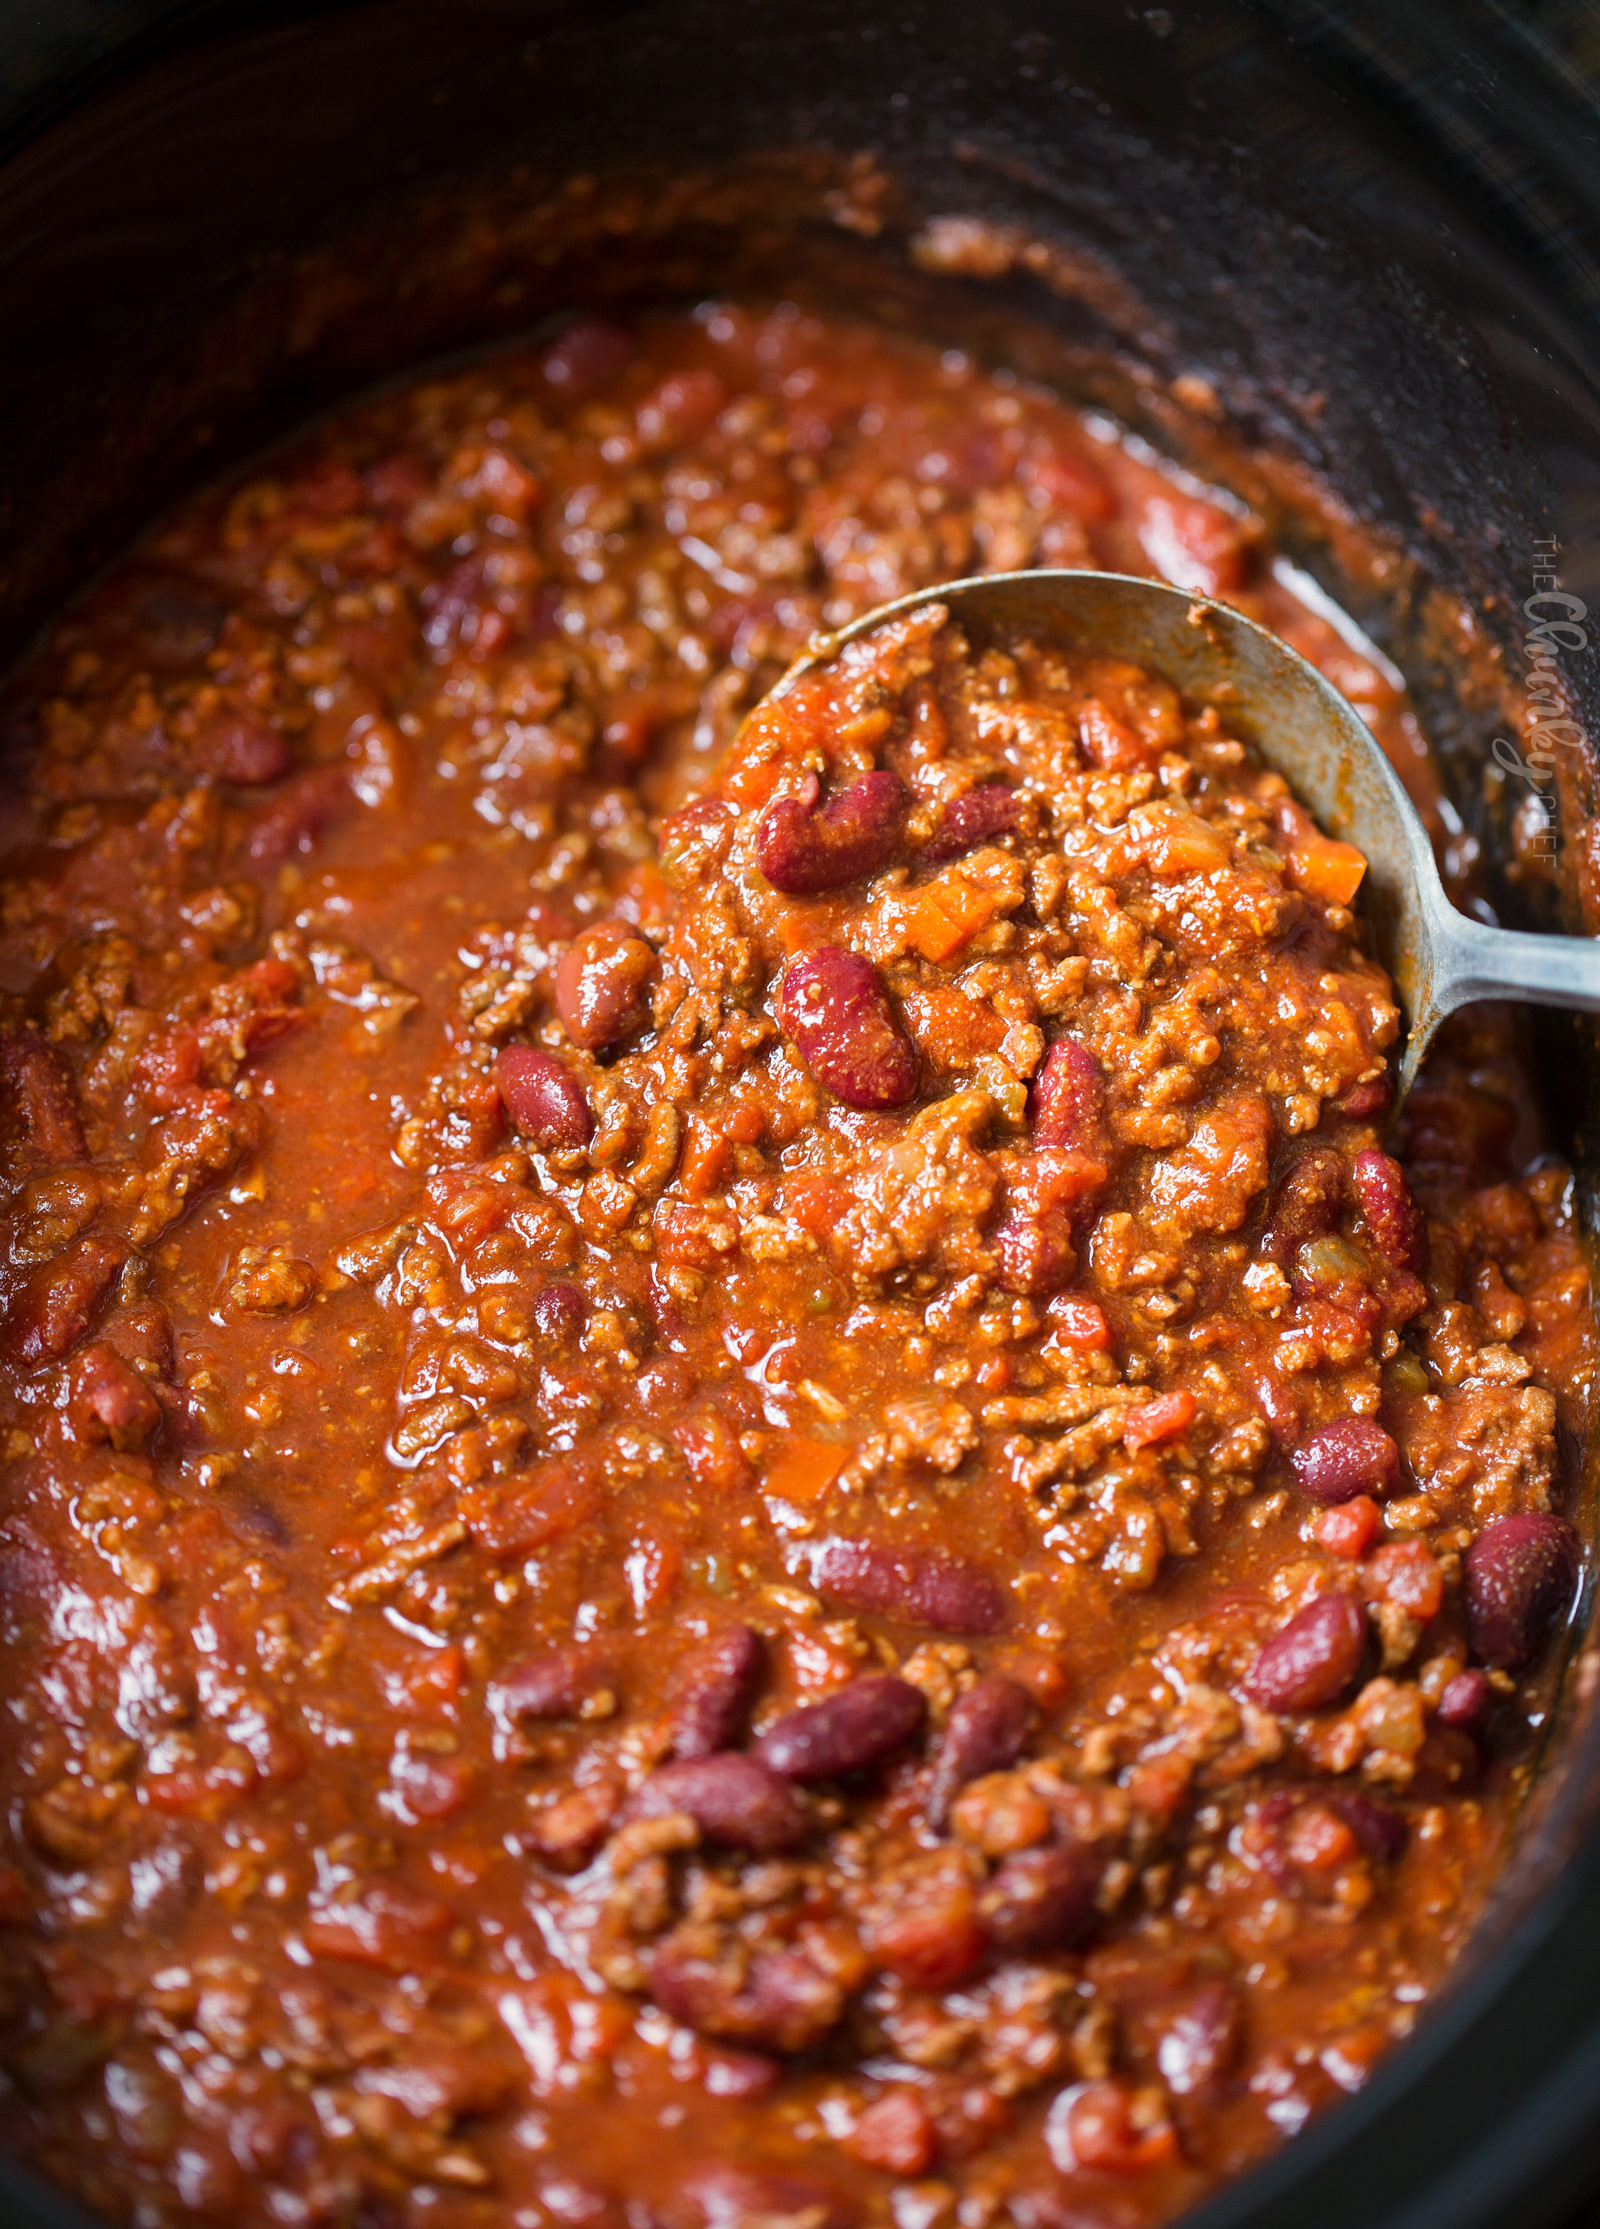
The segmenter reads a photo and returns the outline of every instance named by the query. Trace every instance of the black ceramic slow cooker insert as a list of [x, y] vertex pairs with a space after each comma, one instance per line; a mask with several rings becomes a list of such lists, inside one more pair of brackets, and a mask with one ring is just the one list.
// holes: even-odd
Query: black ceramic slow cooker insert
[[[1584, 75], [1587, 10], [1223, 5], [1214, 0], [1012, 0], [977, 11], [942, 0], [362, 0], [350, 5], [125, 5], [10, 9], [0, 19], [0, 654], [9, 663], [58, 601], [183, 493], [322, 408], [414, 364], [477, 348], [583, 300], [684, 300], [723, 287], [775, 292], [795, 270], [849, 304], [986, 348], [1025, 348], [1043, 374], [1087, 382], [1134, 423], [1187, 374], [1215, 391], [1230, 440], [1310, 468], [1348, 511], [1404, 545], [1413, 582], [1467, 598], [1514, 660], [1533, 551], [1557, 549], [1569, 592], [1600, 606], [1600, 180]], [[1572, 1678], [1501, 1897], [1452, 1987], [1367, 2088], [1193, 2218], [1197, 2229], [1524, 2229], [1568, 2218], [1600, 2174], [1600, 1734]], [[598, 263], [531, 235], [487, 265], [448, 252], [465, 214], [579, 174], [663, 180], [790, 152], [822, 184], [761, 227], [723, 230], [704, 206]], [[1390, 601], [1345, 579], [1331, 544], [1296, 550], [1406, 671], [1460, 818], [1502, 860], [1513, 806], [1492, 729], [1430, 647], [1418, 592]], [[973, 213], [1059, 247], [1050, 278], [1025, 265], [992, 283], [919, 274], [907, 246], [929, 214]], [[1595, 768], [1576, 765], [1555, 884], [1489, 878], [1505, 919], [1581, 925]], [[1541, 1031], [1552, 1106], [1589, 1191], [1600, 1168], [1587, 1037], [1555, 1021]], [[874, 224], [830, 220], [827, 181], [864, 156], [893, 185]], [[37, 2229], [82, 2222], [65, 2201], [0, 2166], [0, 2220]], [[1600, 738], [1600, 667], [1576, 653], [1565, 670], [1577, 723]]]

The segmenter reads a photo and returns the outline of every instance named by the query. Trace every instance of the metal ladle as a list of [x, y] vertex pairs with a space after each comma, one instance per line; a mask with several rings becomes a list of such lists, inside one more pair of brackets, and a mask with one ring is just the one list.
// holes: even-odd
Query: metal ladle
[[1460, 913], [1446, 897], [1424, 825], [1380, 744], [1350, 704], [1310, 663], [1260, 624], [1205, 596], [1139, 577], [1089, 571], [1039, 569], [970, 578], [925, 589], [878, 607], [836, 633], [814, 638], [771, 693], [781, 696], [801, 674], [829, 664], [845, 646], [901, 615], [936, 602], [978, 637], [1089, 649], [1125, 657], [1161, 673], [1191, 703], [1212, 702], [1311, 812], [1326, 833], [1356, 846], [1369, 862], [1357, 902], [1373, 933], [1375, 953], [1396, 984], [1408, 1028], [1396, 1094], [1403, 1099], [1443, 1018], [1473, 1000], [1505, 997], [1600, 1012], [1600, 940], [1525, 933], [1489, 926]]

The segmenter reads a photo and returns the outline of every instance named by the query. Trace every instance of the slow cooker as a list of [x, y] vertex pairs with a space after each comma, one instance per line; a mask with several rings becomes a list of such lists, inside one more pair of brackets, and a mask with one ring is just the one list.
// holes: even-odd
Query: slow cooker
[[[296, 5], [124, 3], [8, 12], [0, 28], [0, 651], [9, 662], [56, 603], [182, 493], [333, 402], [402, 370], [522, 332], [580, 301], [692, 300], [713, 285], [770, 292], [796, 284], [993, 353], [1095, 399], [1159, 444], [1267, 499], [1300, 476], [1333, 498], [1294, 556], [1348, 604], [1404, 672], [1422, 709], [1456, 813], [1490, 859], [1489, 896], [1503, 919], [1581, 924], [1595, 899], [1600, 673], [1581, 622], [1600, 592], [1600, 189], [1583, 10], [1413, 6], [1017, 0], [976, 12], [936, 1], [596, 0], [372, 0]], [[1600, 1735], [1581, 1635], [1513, 1865], [1453, 1985], [1370, 2086], [1193, 2217], [1196, 2229], [1537, 2229], [1577, 2207], [1600, 2172]], [[1538, 567], [1556, 562], [1572, 637], [1561, 675], [1579, 748], [1564, 757], [1558, 873], [1539, 880], [1505, 871], [1521, 755], [1436, 639], [1432, 592], [1465, 598], [1516, 676]], [[1587, 1034], [1556, 1021], [1540, 1037], [1550, 1101], [1591, 1188], [1600, 1162]], [[980, 273], [928, 270], [913, 250], [932, 219], [972, 216], [1019, 247]], [[84, 2217], [12, 2168], [0, 2166], [4, 2219], [60, 2229]], [[598, 182], [628, 177], [642, 215], [632, 236], [584, 227]], [[504, 221], [522, 209], [566, 210], [569, 223]], [[1376, 537], [1393, 557], [1383, 568], [1353, 558]]]

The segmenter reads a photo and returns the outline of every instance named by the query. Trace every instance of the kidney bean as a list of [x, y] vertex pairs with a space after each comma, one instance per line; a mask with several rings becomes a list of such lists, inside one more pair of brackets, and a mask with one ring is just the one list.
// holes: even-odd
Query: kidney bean
[[1102, 1868], [1086, 1844], [1072, 1840], [1019, 1851], [1006, 1858], [986, 1885], [979, 1898], [979, 1920], [990, 1942], [1002, 1952], [1024, 1954], [1064, 1949], [1080, 1939], [1093, 1923]]
[[77, 1437], [90, 1441], [108, 1441], [119, 1450], [140, 1447], [158, 1427], [162, 1414], [161, 1405], [144, 1381], [107, 1340], [100, 1340], [83, 1349], [71, 1364], [67, 1411]]
[[200, 770], [226, 782], [242, 786], [262, 786], [279, 780], [292, 765], [292, 752], [286, 736], [258, 714], [223, 714], [203, 725], [193, 740], [192, 757]]
[[671, 1704], [672, 1746], [678, 1758], [699, 1758], [730, 1749], [742, 1739], [765, 1671], [766, 1654], [764, 1640], [751, 1628], [740, 1623], [711, 1634], [687, 1653], [680, 1667]]
[[1353, 1121], [1369, 1120], [1382, 1113], [1390, 1104], [1393, 1094], [1392, 1080], [1386, 1074], [1355, 1084], [1333, 1102], [1337, 1111]]
[[893, 857], [912, 800], [904, 783], [891, 771], [879, 770], [864, 775], [845, 790], [818, 805], [795, 795], [779, 798], [769, 809], [757, 829], [754, 849], [762, 871], [774, 888], [788, 895], [808, 895], [830, 890], [875, 873]]
[[534, 1324], [541, 1336], [554, 1342], [571, 1340], [580, 1331], [588, 1313], [588, 1300], [580, 1288], [568, 1282], [557, 1282], [546, 1286], [535, 1296], [532, 1309]]
[[247, 855], [256, 865], [271, 866], [312, 850], [319, 836], [355, 802], [346, 770], [335, 766], [318, 766], [299, 774], [255, 816], [246, 844]]
[[1523, 1667], [1534, 1657], [1553, 1623], [1570, 1602], [1577, 1577], [1579, 1550], [1576, 1535], [1563, 1520], [1547, 1513], [1527, 1512], [1496, 1518], [1486, 1525], [1466, 1553], [1464, 1575], [1469, 1637], [1473, 1655], [1492, 1668], [1511, 1671]]
[[1275, 1713], [1316, 1710], [1341, 1699], [1355, 1682], [1366, 1647], [1368, 1626], [1365, 1609], [1355, 1596], [1343, 1591], [1319, 1596], [1299, 1611], [1258, 1653], [1242, 1684], [1250, 1701]]
[[523, 1043], [503, 1046], [495, 1062], [495, 1078], [502, 1101], [516, 1130], [540, 1146], [550, 1148], [576, 1148], [587, 1144], [593, 1130], [593, 1118], [588, 1100], [578, 1080], [551, 1054]]
[[1031, 1092], [1031, 1108], [1034, 1144], [1043, 1149], [1094, 1152], [1105, 1144], [1105, 1074], [1093, 1054], [1076, 1039], [1064, 1036], [1051, 1044]]
[[1416, 1273], [1425, 1265], [1427, 1248], [1425, 1223], [1412, 1197], [1404, 1170], [1394, 1158], [1374, 1148], [1357, 1156], [1351, 1168], [1351, 1181], [1374, 1244], [1380, 1255], [1396, 1267]]
[[1472, 1734], [1480, 1731], [1487, 1720], [1495, 1699], [1493, 1686], [1487, 1674], [1477, 1667], [1470, 1667], [1451, 1679], [1445, 1687], [1436, 1706], [1436, 1715], [1443, 1725]]
[[1358, 1790], [1333, 1787], [1316, 1789], [1313, 1799], [1335, 1813], [1353, 1832], [1369, 1856], [1391, 1863], [1404, 1848], [1407, 1836], [1407, 1822], [1399, 1812]]
[[64, 1356], [92, 1325], [121, 1269], [124, 1257], [121, 1247], [91, 1237], [80, 1241], [55, 1259], [38, 1265], [27, 1277], [12, 1302], [4, 1339], [8, 1351], [21, 1366], [30, 1369]]
[[990, 1236], [997, 1259], [997, 1279], [1003, 1291], [1037, 1298], [1053, 1291], [1073, 1277], [1079, 1262], [1069, 1213], [1061, 1209], [1041, 1209], [1031, 1205], [1019, 1205], [1008, 1210]]
[[1233, 1990], [1223, 1981], [1214, 1981], [1198, 1987], [1174, 2012], [1157, 2046], [1157, 2066], [1170, 2091], [1184, 2097], [1209, 2089], [1227, 2072], [1238, 2055], [1242, 2039], [1241, 2007]]
[[1005, 1597], [992, 1580], [971, 1565], [935, 1549], [902, 1548], [864, 1540], [839, 1538], [825, 1540], [812, 1558], [813, 1583], [820, 1592], [855, 1609], [886, 1616], [947, 1633], [982, 1634], [997, 1631], [1005, 1621]]
[[795, 1847], [808, 1832], [808, 1818], [788, 1779], [757, 1757], [724, 1749], [717, 1754], [682, 1757], [657, 1769], [639, 1786], [627, 1810], [631, 1818], [649, 1818], [684, 1812], [691, 1817], [709, 1841], [758, 1854], [771, 1854]]
[[[731, 1968], [708, 1963], [670, 1936], [656, 1950], [649, 1964], [649, 1992], [672, 2017], [705, 2035], [786, 2053], [804, 2050], [821, 2039], [836, 2022], [844, 2006], [844, 1991], [798, 1952], [783, 1950], [758, 1953], [744, 1965]], [[711, 2218], [741, 2221], [748, 2217], [719, 2215]]]
[[8, 1121], [18, 1129], [35, 1157], [51, 1166], [84, 1160], [86, 1148], [73, 1076], [59, 1053], [34, 1030], [25, 1028], [0, 1035], [0, 1089]]
[[535, 1654], [506, 1671], [488, 1690], [489, 1707], [496, 1721], [507, 1730], [522, 1719], [550, 1720], [577, 1717], [586, 1702], [609, 1684], [609, 1669], [593, 1651], [575, 1643]]
[[983, 783], [973, 787], [947, 804], [938, 828], [921, 851], [924, 864], [941, 865], [999, 837], [1017, 832], [1022, 824], [1024, 801], [1022, 794], [1001, 783]]
[[823, 946], [792, 960], [782, 979], [779, 1004], [783, 1028], [816, 1078], [846, 1105], [860, 1109], [886, 1109], [904, 1105], [915, 1095], [917, 1078], [916, 1052], [892, 1009], [874, 968], [864, 957], [835, 946]]
[[942, 1829], [956, 1795], [969, 1781], [1012, 1765], [1021, 1753], [1039, 1715], [1032, 1696], [1019, 1683], [998, 1674], [979, 1679], [952, 1706], [942, 1734], [925, 1805], [929, 1824]]
[[604, 1051], [635, 1031], [646, 1018], [648, 989], [657, 965], [652, 947], [621, 923], [605, 921], [583, 932], [558, 960], [555, 972], [555, 1004], [560, 1019], [574, 1043], [591, 1052]]
[[1276, 1190], [1258, 1248], [1263, 1257], [1283, 1264], [1309, 1239], [1325, 1236], [1336, 1228], [1349, 1190], [1345, 1160], [1332, 1149], [1313, 1147], [1301, 1153], [1285, 1173]]
[[905, 1747], [920, 1731], [926, 1715], [926, 1699], [918, 1688], [892, 1674], [871, 1674], [859, 1677], [826, 1699], [787, 1713], [766, 1729], [755, 1744], [757, 1758], [787, 1779], [807, 1782], [831, 1778], [878, 1764]]
[[1381, 1498], [1400, 1484], [1400, 1451], [1390, 1434], [1370, 1419], [1347, 1416], [1324, 1425], [1290, 1453], [1290, 1462], [1299, 1490], [1314, 1501], [1327, 1505], [1347, 1502], [1364, 1493]]

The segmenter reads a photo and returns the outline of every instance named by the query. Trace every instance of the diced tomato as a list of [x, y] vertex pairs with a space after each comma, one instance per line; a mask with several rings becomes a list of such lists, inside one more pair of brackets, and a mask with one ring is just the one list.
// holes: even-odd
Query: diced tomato
[[1366, 1568], [1367, 1583], [1372, 1594], [1426, 1623], [1438, 1614], [1443, 1602], [1443, 1576], [1438, 1560], [1424, 1539], [1410, 1538], [1388, 1542], [1374, 1552]]
[[936, 2147], [936, 2131], [926, 2108], [914, 2090], [902, 2085], [887, 2090], [864, 2110], [845, 2143], [845, 2149], [865, 2163], [892, 2174], [906, 2176], [923, 2174], [932, 2162]]
[[1179, 1388], [1157, 1397], [1129, 1414], [1123, 1424], [1123, 1442], [1131, 1449], [1157, 1444], [1182, 1432], [1194, 1420], [1198, 1405], [1193, 1394], [1186, 1389]]
[[1050, 1302], [1047, 1313], [1057, 1337], [1064, 1343], [1088, 1352], [1105, 1351], [1111, 1345], [1111, 1329], [1102, 1308], [1085, 1294], [1066, 1293], [1057, 1296]]
[[1343, 1504], [1322, 1510], [1316, 1518], [1314, 1529], [1319, 1544], [1330, 1553], [1347, 1560], [1355, 1561], [1360, 1559], [1380, 1528], [1382, 1519], [1378, 1504], [1370, 1496], [1360, 1495]]

